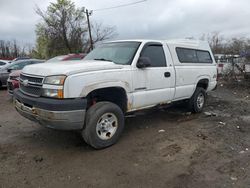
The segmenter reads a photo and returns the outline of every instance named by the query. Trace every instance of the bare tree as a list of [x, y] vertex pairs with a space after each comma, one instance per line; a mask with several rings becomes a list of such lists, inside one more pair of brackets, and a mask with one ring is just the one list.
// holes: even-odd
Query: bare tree
[[213, 32], [209, 34], [203, 34], [201, 37], [202, 40], [206, 40], [208, 41], [211, 48], [213, 52], [213, 53], [218, 54], [224, 53], [225, 40], [224, 37], [220, 34], [221, 33], [216, 31], [214, 32]]
[[69, 0], [57, 0], [56, 4], [51, 2], [46, 11], [42, 11], [40, 8], [36, 7], [36, 13], [42, 17], [43, 22], [39, 23], [36, 30], [38, 41], [36, 42], [41, 42], [41, 38], [43, 38], [43, 41], [47, 41], [47, 45], [42, 47], [48, 48], [47, 52], [49, 56], [52, 55], [56, 55], [62, 53], [71, 53], [77, 51], [83, 44], [81, 39], [83, 34], [86, 30], [84, 13], [83, 9], [76, 8], [74, 3]]
[[10, 41], [8, 41], [0, 40], [0, 58], [13, 59], [20, 56], [27, 56], [28, 54], [25, 49], [25, 45], [21, 46], [16, 40]]
[[[86, 20], [84, 10], [83, 8], [77, 8], [74, 3], [70, 0], [58, 0], [54, 3], [50, 3], [46, 11], [41, 10], [38, 6], [36, 9], [36, 13], [42, 18], [42, 22], [37, 24], [36, 33], [37, 37], [36, 50], [34, 50], [35, 57], [36, 56], [47, 58], [57, 55], [68, 53], [72, 53], [88, 51], [88, 47], [87, 28]], [[111, 27], [104, 27], [100, 24], [98, 24], [93, 26], [93, 30], [95, 35], [94, 42], [107, 39], [111, 37], [115, 30]]]
[[[104, 25], [100, 22], [93, 22], [91, 25], [92, 34], [93, 42], [94, 44], [99, 42], [102, 41], [107, 40], [116, 36], [117, 36], [116, 29], [114, 26], [102, 26]], [[86, 37], [84, 39], [84, 44], [86, 44], [83, 50], [85, 52], [89, 52], [91, 50], [90, 43], [88, 36], [86, 34]]]

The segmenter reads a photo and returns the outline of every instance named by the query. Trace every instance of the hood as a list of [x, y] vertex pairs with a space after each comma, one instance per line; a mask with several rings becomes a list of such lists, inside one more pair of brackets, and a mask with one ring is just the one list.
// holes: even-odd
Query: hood
[[79, 73], [84, 72], [95, 71], [102, 70], [119, 69], [123, 68], [123, 65], [119, 65], [115, 64], [112, 62], [103, 61], [89, 60], [84, 60], [80, 61], [64, 61], [58, 62], [44, 63], [33, 65], [31, 65], [25, 66], [22, 72], [28, 74], [41, 76], [60, 75], [70, 75]]

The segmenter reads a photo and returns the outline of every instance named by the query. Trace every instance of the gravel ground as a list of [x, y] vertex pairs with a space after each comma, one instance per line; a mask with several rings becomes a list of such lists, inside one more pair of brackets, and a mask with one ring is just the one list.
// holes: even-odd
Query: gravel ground
[[118, 144], [103, 150], [94, 150], [85, 143], [78, 132], [65, 132], [46, 129], [22, 117], [15, 111], [10, 98], [4, 89], [0, 90], [0, 188], [13, 187], [98, 187], [102, 188], [109, 187], [149, 187], [188, 188], [231, 187], [250, 188], [250, 88], [220, 85], [216, 91], [209, 93], [207, 103], [203, 113], [199, 114], [189, 114], [182, 106], [158, 109], [153, 109], [143, 112], [137, 113], [135, 117], [127, 117], [125, 130]]

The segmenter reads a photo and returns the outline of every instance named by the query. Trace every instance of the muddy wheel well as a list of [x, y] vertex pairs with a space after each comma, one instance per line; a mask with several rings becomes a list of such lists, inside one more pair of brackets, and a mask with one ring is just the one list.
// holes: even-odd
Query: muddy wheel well
[[197, 87], [200, 87], [206, 90], [207, 90], [209, 81], [208, 79], [202, 79], [198, 82]]
[[87, 108], [88, 108], [94, 104], [101, 101], [108, 101], [114, 103], [120, 107], [124, 113], [127, 111], [127, 97], [126, 92], [123, 88], [119, 87], [111, 87], [107, 88], [104, 88], [95, 90], [91, 92], [87, 95], [87, 99], [88, 103]]

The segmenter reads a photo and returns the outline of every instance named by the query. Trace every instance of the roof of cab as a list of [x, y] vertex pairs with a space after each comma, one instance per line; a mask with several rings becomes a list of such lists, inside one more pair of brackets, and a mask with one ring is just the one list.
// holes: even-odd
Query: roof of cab
[[166, 40], [166, 43], [169, 45], [175, 46], [179, 46], [191, 48], [195, 48], [210, 49], [209, 45], [207, 41], [198, 40], [188, 39], [176, 39], [174, 40]]
[[186, 39], [179, 39], [163, 40], [145, 39], [133, 39], [131, 40], [123, 40], [109, 41], [106, 43], [113, 42], [140, 42], [144, 43], [151, 42], [156, 42], [165, 43], [172, 46], [179, 46], [191, 48], [200, 48], [205, 49], [210, 48], [208, 43], [209, 42], [200, 40]]

